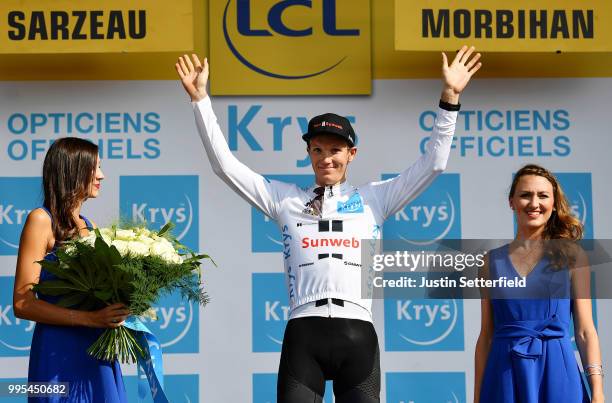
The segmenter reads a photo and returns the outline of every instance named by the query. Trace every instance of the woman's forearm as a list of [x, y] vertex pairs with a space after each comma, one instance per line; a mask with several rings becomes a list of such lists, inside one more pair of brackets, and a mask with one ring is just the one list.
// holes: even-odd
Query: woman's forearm
[[23, 299], [15, 303], [13, 307], [15, 316], [24, 319], [47, 324], [65, 326], [91, 326], [89, 312], [70, 309], [61, 307], [33, 297], [31, 298]]
[[[596, 330], [593, 329], [588, 331], [577, 331], [575, 337], [577, 346], [580, 354], [583, 368], [588, 376], [589, 371], [587, 365], [603, 365], [602, 361], [599, 340]], [[603, 376], [598, 374], [594, 374], [587, 377], [593, 397], [603, 397]]]

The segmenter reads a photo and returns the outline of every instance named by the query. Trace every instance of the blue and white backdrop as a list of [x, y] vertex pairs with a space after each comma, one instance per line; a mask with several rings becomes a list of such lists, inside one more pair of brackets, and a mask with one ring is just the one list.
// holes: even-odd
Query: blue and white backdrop
[[[177, 223], [176, 233], [188, 246], [213, 255], [219, 267], [205, 266], [205, 278], [212, 301], [204, 310], [185, 303], [173, 295], [158, 302], [159, 320], [149, 324], [164, 345], [166, 384], [172, 402], [275, 402], [276, 373], [288, 307], [284, 287], [278, 228], [214, 177], [195, 129], [190, 105], [177, 81], [102, 82], [5, 82], [0, 85], [0, 380], [22, 380], [27, 376], [28, 348], [34, 324], [14, 318], [12, 310], [12, 287], [19, 234], [28, 211], [41, 204], [40, 179], [43, 157], [51, 140], [68, 135], [84, 137], [99, 144], [105, 178], [100, 197], [85, 204], [84, 213], [102, 226], [122, 215], [160, 226], [170, 219]], [[612, 135], [608, 120], [612, 79], [481, 80], [475, 81], [465, 94], [447, 172], [438, 178], [429, 189], [385, 224], [382, 236], [512, 239], [515, 226], [505, 197], [513, 174], [524, 163], [537, 162], [559, 174], [575, 211], [586, 225], [588, 238], [612, 238], [612, 191], [609, 178]], [[431, 130], [441, 83], [435, 80], [376, 80], [372, 97], [219, 98], [212, 100], [222, 128], [235, 155], [259, 173], [305, 185], [312, 182], [312, 173], [301, 136], [310, 117], [329, 110], [347, 116], [353, 121], [358, 137], [359, 155], [350, 168], [349, 180], [356, 184], [387, 177], [401, 171], [418, 157]], [[387, 300], [374, 302], [374, 318], [382, 354], [383, 402], [467, 402], [473, 399], [473, 352], [479, 329], [479, 302], [450, 300]], [[601, 339], [605, 364], [612, 362], [610, 307], [608, 300], [598, 300], [594, 312]], [[136, 397], [135, 367], [125, 367], [126, 383], [130, 395]], [[328, 389], [325, 402], [334, 401]]]

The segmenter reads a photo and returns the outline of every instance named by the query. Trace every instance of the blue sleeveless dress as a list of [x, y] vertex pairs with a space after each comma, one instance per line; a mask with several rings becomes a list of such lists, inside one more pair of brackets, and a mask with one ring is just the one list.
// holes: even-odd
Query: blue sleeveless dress
[[[571, 298], [517, 299], [499, 299], [491, 298], [494, 322], [494, 335], [482, 382], [480, 398], [480, 403], [583, 403], [590, 402], [575, 356], [569, 330], [572, 307]], [[570, 280], [568, 270], [552, 272], [545, 257], [538, 263], [527, 277], [527, 289], [530, 285], [540, 287], [555, 283], [555, 287], [565, 287], [559, 295], [570, 296]], [[510, 259], [508, 244], [500, 248], [492, 250], [489, 255], [491, 279], [499, 278], [504, 276], [511, 279], [519, 276]]]
[[[59, 326], [40, 323], [36, 323], [33, 334], [30, 353], [28, 377], [28, 382], [69, 382], [69, 396], [30, 397], [27, 402], [34, 403], [103, 402], [108, 403], [125, 403], [127, 399], [120, 366], [118, 361], [111, 363], [98, 360], [87, 354], [87, 349], [102, 333], [104, 329], [81, 327]], [[55, 278], [52, 274], [42, 269], [40, 275], [40, 281]], [[44, 295], [38, 295], [39, 299], [52, 303], [56, 302], [58, 298]], [[58, 260], [53, 250], [45, 256], [45, 260]], [[85, 217], [81, 216], [89, 228], [93, 228], [90, 221]]]

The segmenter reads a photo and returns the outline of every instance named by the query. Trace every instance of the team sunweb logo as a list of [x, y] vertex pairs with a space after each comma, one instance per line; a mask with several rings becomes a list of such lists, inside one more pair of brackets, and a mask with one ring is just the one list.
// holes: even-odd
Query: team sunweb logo
[[14, 316], [12, 300], [12, 291], [15, 277], [3, 276], [0, 279], [0, 289], [3, 290], [0, 294], [0, 357], [25, 356], [29, 355], [32, 336], [35, 322], [19, 319]]
[[[341, 65], [347, 57], [346, 49], [342, 50], [338, 45], [350, 43], [345, 39], [361, 36], [361, 28], [352, 26], [341, 27], [338, 21], [341, 13], [350, 11], [349, 4], [353, 1], [341, 0], [324, 0], [320, 1], [302, 0], [261, 0], [256, 2], [249, 0], [227, 0], [224, 7], [222, 28], [225, 44], [237, 60], [249, 69], [264, 76], [277, 79], [293, 80], [314, 77], [325, 73]], [[298, 62], [280, 57], [270, 57], [275, 55], [281, 56], [284, 51], [296, 47], [303, 49], [303, 58]]]
[[[277, 402], [277, 375], [272, 373], [255, 373], [253, 376], [253, 396], [252, 403], [272, 403]], [[326, 381], [325, 392], [322, 403], [333, 403], [333, 386], [332, 381]]]
[[419, 403], [431, 402], [466, 403], [465, 373], [461, 372], [388, 372], [386, 376], [387, 393], [386, 400], [389, 403]]
[[[277, 224], [272, 220], [256, 208], [251, 207], [252, 229], [252, 243], [251, 241], [252, 252], [279, 252], [283, 251], [285, 242]], [[296, 184], [298, 186], [302, 188], [307, 188], [314, 184], [315, 178], [312, 174], [307, 175], [265, 175], [266, 179]]]
[[30, 211], [42, 205], [42, 190], [40, 177], [0, 177], [0, 255], [17, 255], [19, 244], [20, 235], [28, 215]]
[[[398, 212], [388, 218], [383, 227], [383, 247], [386, 251], [391, 243], [396, 244], [397, 240], [402, 240], [409, 246], [426, 247], [444, 239], [461, 239], [460, 174], [442, 174], [437, 177], [427, 188], [424, 192]], [[382, 174], [382, 180], [393, 178], [396, 174]]]
[[289, 314], [289, 306], [285, 282], [285, 277], [283, 273], [253, 273], [252, 278], [252, 334], [253, 352], [280, 352], [285, 328]]
[[159, 229], [170, 220], [176, 225], [172, 233], [185, 245], [195, 251], [199, 251], [199, 216], [198, 212], [199, 204], [199, 195], [198, 176], [193, 175], [183, 176], [171, 175], [167, 176], [120, 176], [120, 206], [121, 216], [138, 223], [145, 223], [152, 228]]
[[385, 330], [385, 351], [462, 351], [464, 347], [464, 338], [463, 301], [452, 299], [412, 299], [404, 300], [400, 299], [386, 298], [384, 304]]

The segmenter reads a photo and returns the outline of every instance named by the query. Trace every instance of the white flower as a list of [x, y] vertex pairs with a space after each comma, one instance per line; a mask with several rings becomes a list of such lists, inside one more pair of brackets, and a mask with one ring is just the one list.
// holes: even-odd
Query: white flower
[[134, 240], [136, 236], [135, 232], [132, 230], [117, 229], [116, 232], [115, 236], [115, 240], [130, 241]]
[[182, 257], [175, 252], [171, 253], [168, 253], [161, 256], [161, 258], [165, 261], [169, 263], [180, 264], [182, 263]]
[[114, 235], [114, 231], [112, 228], [104, 227], [105, 228], [100, 228], [99, 230], [103, 238], [107, 239], [105, 238], [111, 239]]
[[123, 258], [125, 256], [127, 255], [129, 251], [128, 246], [128, 242], [116, 239], [111, 242], [111, 245], [115, 247]]
[[170, 245], [160, 242], [156, 242], [151, 245], [151, 254], [155, 256], [160, 256], [160, 257], [165, 254], [174, 252], [174, 248]]
[[150, 252], [149, 250], [149, 246], [145, 243], [135, 241], [131, 241], [127, 243], [127, 247], [131, 256], [142, 256], [140, 257], [148, 256]]
[[65, 250], [66, 253], [71, 256], [75, 256], [77, 251], [76, 246], [72, 245], [68, 245]]
[[138, 228], [135, 231], [138, 237], [145, 237], [150, 239], [152, 232], [146, 228], [142, 227]]
[[178, 264], [182, 263], [182, 258], [178, 254], [171, 242], [166, 239], [162, 237], [158, 237], [158, 240], [154, 242], [151, 246], [151, 254], [160, 258], [169, 263], [173, 263]]
[[149, 247], [155, 242], [155, 240], [148, 236], [140, 234], [135, 239], [137, 242], [145, 244]]
[[95, 243], [96, 236], [95, 232], [90, 232], [88, 236], [83, 237], [78, 240], [79, 242], [90, 246], [93, 247]]

